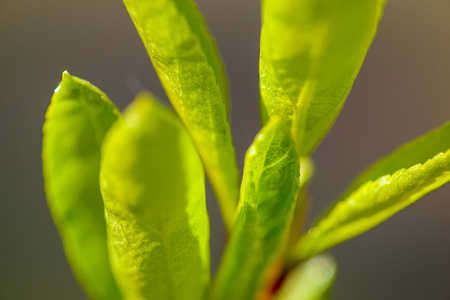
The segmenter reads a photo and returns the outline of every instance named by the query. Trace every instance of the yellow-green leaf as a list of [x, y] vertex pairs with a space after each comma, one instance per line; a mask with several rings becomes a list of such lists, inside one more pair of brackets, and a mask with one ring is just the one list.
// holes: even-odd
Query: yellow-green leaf
[[318, 0], [263, 0], [262, 5], [262, 23], [260, 65], [261, 115], [263, 122], [270, 116], [277, 115], [288, 123], [298, 150], [301, 156], [309, 156], [331, 127], [339, 113], [358, 73], [375, 33], [386, 0], [336, 0], [332, 1]]
[[45, 186], [49, 207], [64, 244], [64, 249], [75, 276], [90, 298], [109, 300], [121, 298], [111, 272], [107, 253], [106, 230], [103, 205], [99, 185], [100, 149], [104, 136], [114, 121], [119, 118], [120, 114], [104, 93], [99, 90], [88, 82], [64, 72], [62, 81], [55, 91], [46, 115], [46, 119], [43, 130], [43, 146], [42, 155]]
[[213, 299], [222, 300], [222, 299], [245, 300], [253, 299], [258, 291], [269, 282], [277, 271], [277, 264], [285, 247], [294, 212], [299, 186], [299, 162], [295, 148], [287, 132], [279, 120], [271, 120], [256, 137], [246, 156], [243, 180], [235, 227], [233, 231], [217, 276], [213, 292]]
[[359, 187], [364, 183], [370, 180], [374, 180], [386, 174], [391, 174], [400, 169], [404, 168], [408, 168], [420, 162], [424, 162], [438, 153], [445, 152], [450, 148], [450, 122], [447, 122], [438, 128], [429, 132], [422, 136], [411, 141], [400, 147], [392, 153], [381, 159], [372, 165], [355, 179], [351, 185], [339, 199], [343, 199]]
[[294, 213], [294, 217], [292, 223], [289, 236], [288, 248], [292, 247], [298, 240], [301, 230], [305, 223], [305, 213], [307, 212], [308, 204], [307, 190], [310, 182], [313, 177], [315, 167], [313, 161], [309, 158], [300, 161], [300, 183], [296, 206]]
[[202, 159], [208, 176], [216, 193], [224, 220], [228, 228], [231, 228], [238, 197], [239, 174], [227, 116], [228, 96], [226, 80], [223, 67], [214, 42], [210, 36], [204, 21], [192, 0], [124, 0], [125, 5], [138, 31], [169, 98], [172, 104], [191, 135]]
[[330, 295], [336, 275], [337, 266], [335, 260], [330, 256], [322, 254], [308, 260], [290, 272], [284, 281], [276, 298], [276, 300], [326, 300], [331, 299], [331, 295]]
[[126, 299], [156, 299], [160, 300], [193, 299], [203, 299], [210, 280], [209, 259], [209, 226], [205, 200], [205, 182], [203, 166], [191, 139], [185, 128], [176, 116], [168, 109], [160, 105], [148, 95], [140, 95], [124, 114], [124, 120], [116, 123], [108, 134], [103, 145], [100, 182], [105, 207], [111, 264], [120, 289]]
[[[397, 174], [398, 180], [405, 180], [404, 169], [411, 169], [406, 174], [413, 174], [410, 176], [425, 176], [420, 174], [421, 167], [413, 167], [419, 162], [424, 162], [438, 154], [446, 152], [450, 149], [450, 122], [446, 122], [440, 127], [400, 147], [390, 154], [376, 162], [354, 180], [354, 181], [338, 200], [336, 205], [329, 212], [330, 216], [340, 209], [347, 207], [358, 206], [361, 211], [359, 214], [373, 214], [371, 222], [367, 217], [366, 228], [361, 227], [357, 232], [342, 234], [340, 238], [336, 235], [332, 233], [333, 239], [327, 238], [328, 242], [316, 242], [322, 240], [319, 236], [319, 227], [316, 226], [310, 229], [309, 234], [305, 236], [301, 242], [306, 245], [299, 245], [300, 251], [305, 253], [303, 255], [312, 255], [365, 231], [376, 225], [406, 206], [417, 200], [420, 193], [416, 195], [396, 195], [401, 198], [387, 199], [384, 204], [378, 203], [373, 203], [374, 199], [380, 199], [378, 195], [372, 193], [378, 193], [378, 189], [393, 192], [391, 187], [386, 186], [386, 183], [396, 179], [387, 174]], [[444, 175], [441, 182], [436, 178], [437, 185], [431, 188], [437, 188], [447, 182]], [[343, 230], [335, 223], [336, 228], [329, 228], [328, 230], [338, 231]], [[328, 217], [324, 217], [318, 224], [323, 224]], [[356, 203], [353, 197], [357, 197], [361, 203]], [[361, 207], [364, 202], [368, 204], [363, 210]], [[381, 182], [382, 186], [376, 187], [376, 182]], [[377, 215], [384, 216], [382, 219], [376, 219]], [[413, 186], [418, 184], [411, 181], [409, 184]], [[315, 250], [311, 249], [307, 250], [308, 247], [312, 248], [319, 247]], [[356, 216], [346, 216], [349, 218], [358, 217]], [[416, 189], [421, 190], [420, 185]], [[380, 210], [386, 210], [383, 214]], [[432, 162], [428, 162], [424, 165], [430, 164]], [[311, 238], [316, 235], [318, 238]], [[339, 218], [344, 218], [342, 214]]]
[[424, 163], [415, 165], [407, 169], [401, 169], [390, 175], [383, 176], [374, 181], [368, 181], [342, 200], [337, 202], [300, 240], [296, 252], [296, 256], [301, 259], [312, 256], [362, 233], [372, 228], [418, 200], [422, 197], [450, 181], [450, 149], [444, 153], [440, 153]]

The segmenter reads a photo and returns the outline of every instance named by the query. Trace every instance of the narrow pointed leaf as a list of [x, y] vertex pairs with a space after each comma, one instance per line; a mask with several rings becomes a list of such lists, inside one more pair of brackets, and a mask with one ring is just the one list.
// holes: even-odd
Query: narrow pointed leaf
[[299, 242], [296, 255], [301, 259], [312, 256], [369, 230], [408, 206], [412, 204], [427, 194], [437, 189], [450, 181], [450, 149], [445, 152], [438, 154], [424, 163], [415, 165], [407, 169], [401, 169], [390, 175], [383, 176], [374, 181], [368, 181], [344, 199], [336, 203], [308, 232]]
[[48, 205], [63, 241], [65, 252], [76, 278], [91, 299], [121, 299], [110, 268], [107, 252], [106, 233], [103, 205], [99, 185], [100, 149], [104, 136], [112, 124], [121, 115], [105, 94], [87, 82], [64, 71], [62, 81], [55, 91], [46, 115], [46, 119], [43, 130], [43, 148], [42, 152], [43, 168]]
[[261, 117], [263, 121], [273, 115], [278, 115], [289, 124], [297, 149], [301, 156], [309, 156], [329, 130], [342, 107], [362, 64], [375, 33], [386, 0], [339, 0], [335, 1], [315, 0], [263, 0], [262, 5], [262, 22], [260, 63]]
[[244, 300], [253, 299], [258, 291], [269, 282], [272, 276], [271, 272], [277, 273], [276, 268], [285, 246], [291, 224], [299, 187], [299, 163], [294, 145], [280, 121], [271, 120], [256, 137], [246, 156], [243, 181], [241, 189], [241, 198], [239, 204], [236, 223], [218, 273], [213, 292], [213, 299], [223, 299]]
[[123, 0], [151, 59], [169, 99], [191, 135], [203, 161], [209, 178], [216, 193], [226, 225], [230, 228], [233, 222], [233, 218], [238, 198], [239, 174], [227, 116], [228, 96], [226, 80], [223, 67], [214, 42], [210, 36], [205, 23], [192, 0]]
[[203, 299], [210, 279], [209, 270], [209, 226], [205, 200], [205, 187], [203, 166], [191, 139], [182, 124], [172, 112], [160, 105], [149, 96], [142, 95], [126, 110], [123, 121], [117, 122], [106, 137], [102, 150], [101, 179], [101, 189], [105, 204], [105, 211], [112, 268], [122, 293], [126, 299]]
[[429, 132], [422, 136], [411, 141], [400, 147], [392, 153], [376, 162], [356, 178], [352, 184], [340, 198], [343, 199], [350, 194], [364, 183], [370, 180], [374, 180], [386, 174], [391, 174], [400, 169], [404, 168], [408, 168], [420, 162], [424, 162], [438, 153], [445, 152], [450, 148], [450, 122], [446, 122], [441, 127]]
[[319, 255], [305, 262], [301, 265], [290, 272], [280, 289], [280, 291], [276, 298], [278, 300], [326, 300], [331, 299], [331, 290], [333, 286], [336, 275], [337, 266], [335, 260], [331, 257], [327, 255]]

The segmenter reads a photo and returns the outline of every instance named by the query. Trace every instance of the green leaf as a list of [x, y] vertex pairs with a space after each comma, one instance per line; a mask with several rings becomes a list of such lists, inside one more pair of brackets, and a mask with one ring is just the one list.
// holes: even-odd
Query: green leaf
[[333, 1], [317, 0], [264, 0], [262, 6], [262, 22], [260, 62], [261, 118], [264, 122], [269, 116], [278, 115], [289, 125], [300, 156], [307, 156], [311, 154], [329, 130], [340, 111], [350, 90], [372, 41], [386, 0], [337, 0]]
[[232, 234], [219, 271], [213, 292], [213, 299], [223, 299], [244, 300], [253, 299], [255, 295], [263, 286], [267, 286], [278, 272], [277, 267], [286, 245], [295, 207], [299, 185], [299, 163], [295, 148], [288, 134], [279, 120], [271, 120], [256, 137], [246, 156], [243, 180], [241, 191], [241, 197], [238, 208], [236, 224]]
[[358, 188], [364, 183], [370, 180], [374, 180], [386, 174], [391, 174], [400, 169], [405, 168], [409, 168], [419, 162], [424, 162], [438, 153], [444, 152], [450, 149], [450, 122], [446, 122], [440, 127], [400, 147], [392, 153], [376, 162], [356, 178], [352, 184], [340, 198], [342, 200]]
[[[340, 204], [350, 200], [352, 193], [357, 193], [357, 190], [365, 183], [376, 180], [387, 174], [393, 174], [398, 170], [411, 168], [419, 162], [424, 162], [437, 154], [445, 152], [450, 148], [450, 122], [446, 122], [440, 127], [400, 147], [392, 153], [376, 162], [354, 180], [354, 181], [338, 200], [336, 206], [345, 204]], [[316, 229], [314, 227], [309, 231], [313, 234], [317, 234]], [[314, 250], [315, 253], [323, 250]], [[391, 205], [397, 205], [394, 201]], [[306, 249], [306, 245], [300, 246]], [[381, 221], [373, 225], [374, 226], [381, 222]], [[353, 237], [351, 236], [344, 239]], [[368, 199], [365, 201], [371, 201]]]
[[117, 287], [113, 278], [108, 260], [104, 211], [99, 185], [100, 148], [105, 135], [114, 121], [119, 118], [120, 114], [104, 93], [99, 90], [88, 82], [70, 75], [67, 71], [63, 73], [62, 81], [55, 91], [46, 115], [46, 119], [43, 130], [43, 146], [42, 155], [45, 186], [49, 207], [64, 244], [64, 249], [75, 276], [88, 295], [92, 299], [121, 299]]
[[291, 248], [298, 241], [301, 230], [304, 225], [305, 221], [305, 215], [307, 211], [308, 206], [308, 202], [307, 191], [309, 183], [313, 177], [315, 167], [313, 161], [309, 158], [300, 161], [300, 183], [296, 206], [294, 213], [294, 217], [291, 226], [287, 248]]
[[337, 202], [301, 239], [296, 250], [297, 258], [301, 259], [312, 256], [369, 230], [408, 206], [412, 204], [427, 194], [437, 189], [450, 181], [450, 149], [445, 152], [438, 154], [423, 164], [418, 164], [406, 169], [401, 169], [390, 175], [383, 176], [374, 181], [368, 181], [342, 200]]
[[319, 255], [305, 262], [290, 272], [280, 289], [279, 293], [276, 298], [278, 300], [324, 300], [331, 299], [331, 291], [336, 275], [337, 266], [335, 260], [331, 257], [327, 255]]
[[203, 166], [191, 139], [179, 119], [168, 109], [160, 105], [148, 95], [140, 95], [124, 114], [124, 120], [116, 123], [106, 137], [102, 150], [102, 157], [100, 183], [105, 206], [111, 264], [116, 278], [123, 295], [127, 299], [203, 299], [210, 280], [209, 259], [209, 226], [205, 200], [205, 186]]
[[207, 174], [216, 193], [224, 220], [228, 228], [232, 226], [239, 193], [239, 174], [229, 124], [227, 120], [228, 93], [224, 70], [214, 42], [210, 36], [204, 21], [192, 0], [123, 0], [150, 57], [169, 98], [176, 111], [186, 126], [193, 139], [205, 166]]

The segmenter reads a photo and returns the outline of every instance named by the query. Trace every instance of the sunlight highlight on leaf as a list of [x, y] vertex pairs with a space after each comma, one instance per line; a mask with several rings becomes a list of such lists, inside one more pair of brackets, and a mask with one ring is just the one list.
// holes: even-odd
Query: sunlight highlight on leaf
[[427, 194], [437, 189], [450, 181], [450, 149], [445, 152], [438, 154], [424, 163], [415, 165], [407, 169], [401, 169], [390, 175], [383, 176], [374, 181], [368, 181], [345, 198], [334, 205], [302, 238], [298, 244], [295, 254], [297, 258], [302, 259], [312, 256], [349, 239], [363, 233], [379, 224], [415, 202]]
[[280, 290], [275, 299], [278, 300], [326, 300], [331, 299], [331, 292], [336, 276], [337, 266], [335, 260], [329, 256], [323, 254], [312, 258], [302, 264], [290, 272], [280, 289]]
[[66, 71], [63, 75], [62, 81], [55, 91], [46, 115], [46, 119], [43, 130], [43, 146], [42, 153], [45, 188], [49, 207], [64, 244], [64, 249], [75, 276], [90, 298], [108, 300], [121, 299], [109, 265], [106, 240], [106, 229], [103, 205], [99, 184], [100, 150], [103, 139], [113, 122], [120, 118], [120, 113], [104, 93], [86, 81], [71, 75]]
[[413, 140], [400, 147], [392, 153], [381, 159], [372, 165], [355, 179], [349, 188], [343, 194], [339, 199], [343, 199], [367, 181], [376, 179], [387, 174], [391, 174], [400, 169], [404, 168], [408, 168], [420, 162], [424, 162], [438, 153], [445, 152], [450, 148], [450, 122], [446, 122], [440, 127], [425, 134], [424, 135]]
[[236, 224], [228, 245], [213, 288], [213, 299], [219, 300], [223, 299], [244, 300], [252, 299], [260, 289], [270, 283], [279, 272], [277, 264], [285, 248], [295, 208], [299, 186], [299, 163], [293, 143], [280, 120], [271, 120], [256, 137], [246, 156], [243, 180]]
[[228, 89], [224, 69], [214, 42], [211, 37], [204, 21], [193, 1], [189, 0], [124, 0], [125, 5], [145, 46], [163, 86], [173, 106], [191, 135], [202, 159], [208, 176], [218, 199], [224, 220], [229, 230], [232, 226], [239, 193], [239, 174], [229, 124], [227, 120], [228, 101]]
[[205, 200], [205, 182], [203, 166], [191, 139], [185, 128], [173, 112], [159, 104], [148, 95], [140, 95], [124, 113], [124, 120], [116, 123], [108, 134], [103, 147], [100, 180], [105, 207], [110, 255], [114, 275], [125, 299], [171, 299], [203, 299], [210, 281], [209, 224]]
[[261, 118], [264, 123], [269, 116], [278, 115], [288, 124], [301, 157], [310, 155], [328, 132], [341, 109], [357, 75], [372, 41], [386, 0], [338, 0], [334, 1], [316, 0], [263, 0], [262, 5], [262, 21], [260, 62]]

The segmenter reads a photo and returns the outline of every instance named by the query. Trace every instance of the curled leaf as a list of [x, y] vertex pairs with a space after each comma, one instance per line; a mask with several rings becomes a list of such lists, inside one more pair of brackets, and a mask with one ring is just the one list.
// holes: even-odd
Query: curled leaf
[[263, 286], [270, 282], [274, 274], [278, 272], [277, 265], [286, 245], [291, 225], [299, 188], [299, 162], [293, 143], [280, 120], [271, 120], [256, 137], [246, 156], [241, 194], [237, 215], [236, 224], [233, 231], [217, 276], [213, 292], [213, 299], [223, 299], [244, 300], [253, 299]]
[[124, 114], [124, 120], [116, 123], [108, 134], [102, 149], [101, 180], [101, 189], [105, 206], [111, 264], [120, 289], [126, 299], [203, 299], [210, 279], [209, 260], [209, 226], [205, 200], [205, 187], [203, 166], [191, 139], [179, 119], [169, 110], [160, 105], [148, 95], [140, 95]]
[[338, 0], [334, 1], [316, 0], [263, 0], [262, 5], [262, 21], [260, 62], [261, 118], [264, 123], [268, 117], [276, 115], [282, 118], [289, 126], [298, 151], [301, 157], [310, 155], [328, 132], [341, 109], [357, 75], [376, 32], [377, 27], [386, 0]]
[[124, 0], [125, 5], [145, 46], [170, 101], [191, 135], [205, 166], [206, 172], [215, 191], [223, 217], [229, 230], [232, 226], [239, 193], [239, 175], [230, 128], [227, 118], [228, 96], [226, 79], [223, 66], [214, 43], [203, 19], [192, 0]]
[[296, 256], [301, 259], [310, 257], [327, 249], [356, 236], [374, 227], [415, 202], [427, 194], [437, 189], [450, 181], [450, 149], [444, 153], [440, 153], [422, 164], [418, 164], [406, 169], [401, 169], [390, 175], [383, 176], [374, 181], [368, 181], [342, 200], [338, 201], [301, 239], [296, 250]]
[[100, 149], [105, 135], [113, 123], [120, 117], [120, 113], [104, 93], [86, 81], [71, 75], [66, 70], [63, 74], [62, 81], [55, 91], [46, 115], [46, 119], [43, 130], [43, 147], [42, 152], [43, 168], [48, 205], [63, 241], [65, 252], [75, 276], [90, 298], [109, 300], [121, 298], [112, 274], [108, 259], [106, 237], [106, 229], [103, 204], [99, 185]]

